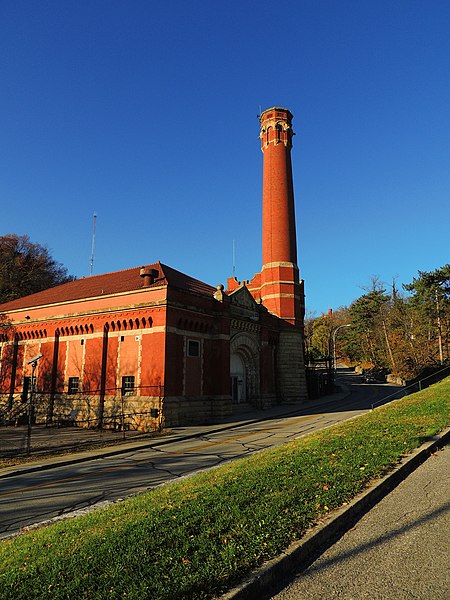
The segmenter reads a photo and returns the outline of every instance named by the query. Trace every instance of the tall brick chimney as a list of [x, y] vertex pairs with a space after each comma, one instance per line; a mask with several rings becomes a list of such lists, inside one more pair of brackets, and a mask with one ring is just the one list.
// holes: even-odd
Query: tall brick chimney
[[279, 107], [273, 107], [262, 112], [260, 116], [260, 136], [263, 155], [262, 261], [261, 282], [261, 299], [268, 310], [281, 318], [302, 329], [304, 314], [304, 300], [303, 283], [299, 279], [297, 260], [296, 233], [291, 155], [293, 130], [292, 125], [292, 115], [289, 110]]

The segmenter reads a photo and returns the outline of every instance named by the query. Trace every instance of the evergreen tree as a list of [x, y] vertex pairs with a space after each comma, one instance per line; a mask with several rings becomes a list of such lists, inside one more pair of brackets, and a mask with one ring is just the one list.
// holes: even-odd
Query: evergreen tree
[[391, 299], [377, 282], [374, 282], [373, 289], [353, 302], [349, 310], [352, 326], [349, 336], [355, 343], [359, 344], [359, 350], [360, 360], [378, 368], [393, 368], [393, 357], [391, 343], [389, 338], [387, 322]]
[[414, 322], [414, 335], [419, 337], [429, 348], [430, 358], [437, 360], [442, 364], [449, 358], [450, 312], [450, 263], [431, 272], [418, 271], [419, 277], [413, 278], [413, 282], [409, 284], [404, 284], [403, 288], [412, 294], [410, 302], [416, 313], [416, 318]]

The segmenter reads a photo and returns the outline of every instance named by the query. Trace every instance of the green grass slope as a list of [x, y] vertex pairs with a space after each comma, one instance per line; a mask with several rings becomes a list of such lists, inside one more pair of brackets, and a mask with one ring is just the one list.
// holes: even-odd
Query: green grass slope
[[163, 487], [100, 511], [31, 532], [0, 544], [0, 599], [127, 599], [144, 600], [209, 598], [219, 594], [265, 560], [276, 556], [320, 517], [348, 501], [372, 480], [392, 468], [403, 456], [449, 424], [450, 378], [432, 387], [347, 422], [274, 449], [262, 452]]

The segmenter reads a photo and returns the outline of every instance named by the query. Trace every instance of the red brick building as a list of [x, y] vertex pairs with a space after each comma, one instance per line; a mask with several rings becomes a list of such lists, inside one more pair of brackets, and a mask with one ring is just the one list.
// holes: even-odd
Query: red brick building
[[228, 290], [221, 285], [212, 287], [159, 262], [141, 267], [81, 279], [1, 305], [0, 310], [11, 325], [1, 328], [0, 416], [10, 421], [25, 410], [32, 385], [36, 420], [42, 422], [65, 420], [84, 426], [125, 427], [145, 429], [192, 423], [232, 413], [234, 405], [245, 402], [264, 408], [276, 403], [305, 401], [306, 387], [303, 357], [303, 336], [304, 295], [297, 264], [293, 188], [290, 155], [292, 143], [292, 115], [287, 109], [275, 107], [263, 112], [260, 118], [264, 170], [263, 177], [263, 269], [249, 281], [228, 280]]

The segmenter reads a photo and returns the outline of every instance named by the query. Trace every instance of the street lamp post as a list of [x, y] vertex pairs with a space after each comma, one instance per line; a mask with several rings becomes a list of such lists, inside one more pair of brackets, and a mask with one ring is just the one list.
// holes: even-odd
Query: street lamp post
[[28, 416], [27, 439], [27, 455], [29, 455], [31, 450], [31, 435], [33, 415], [33, 403], [34, 399], [33, 397], [35, 389], [35, 373], [38, 361], [42, 358], [43, 354], [39, 354], [39, 355], [35, 357], [28, 361], [28, 364], [31, 364], [32, 371], [31, 380], [31, 387], [29, 400], [28, 411]]
[[345, 324], [337, 327], [333, 332], [333, 337], [332, 335], [333, 343], [333, 367], [334, 379], [336, 375], [336, 335], [339, 330], [343, 328], [347, 328], [353, 326], [350, 324]]

